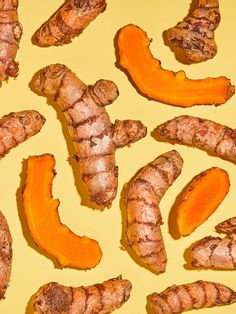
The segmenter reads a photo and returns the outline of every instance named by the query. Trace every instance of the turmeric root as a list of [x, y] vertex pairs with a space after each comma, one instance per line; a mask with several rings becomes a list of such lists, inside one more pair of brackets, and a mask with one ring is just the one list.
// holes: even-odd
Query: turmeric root
[[80, 35], [82, 32], [89, 24], [92, 21], [101, 13], [106, 9], [106, 0], [66, 0], [64, 5], [61, 6], [50, 19], [41, 26], [35, 33], [32, 38], [33, 44], [43, 47], [56, 46], [62, 45], [70, 43], [73, 38]]
[[101, 284], [95, 284], [91, 286], [75, 288], [63, 286], [53, 282], [42, 286], [36, 294], [33, 306], [34, 312], [36, 314], [81, 314], [85, 313], [92, 314], [108, 314], [119, 308], [129, 299], [132, 286], [130, 282], [119, 277], [105, 281]]
[[127, 201], [126, 205], [127, 209], [127, 243], [138, 257], [142, 263], [149, 266], [151, 270], [159, 273], [165, 271], [167, 259], [164, 243], [160, 227], [162, 223], [161, 214], [159, 208], [159, 204], [166, 191], [180, 174], [182, 169], [183, 161], [180, 155], [175, 151], [170, 151], [160, 156], [141, 170], [136, 177], [133, 178], [129, 185], [127, 196]]
[[224, 169], [213, 167], [202, 172], [193, 179], [183, 192], [178, 202], [177, 207], [177, 224], [180, 235], [188, 235], [192, 233], [195, 229], [208, 219], [215, 211], [221, 203], [229, 191], [230, 183], [228, 174]]
[[40, 114], [36, 111], [32, 110], [20, 111], [22, 112], [11, 113], [5, 116], [0, 119], [0, 158], [4, 157], [10, 150], [30, 137], [36, 134], [40, 131], [42, 127], [45, 122], [45, 118]]
[[175, 27], [169, 29], [165, 32], [168, 40], [171, 46], [173, 45], [176, 48], [183, 54], [186, 60], [190, 63], [198, 63], [212, 58], [216, 55], [217, 51], [217, 46], [214, 37], [214, 32], [218, 26], [220, 22], [221, 16], [220, 18], [219, 4], [219, 0], [199, 0], [198, 7], [189, 16], [185, 18], [183, 22], [178, 23]]
[[164, 291], [160, 293], [153, 293], [150, 297], [150, 304], [153, 310], [153, 314], [176, 314], [195, 309], [209, 308], [217, 306], [228, 305], [236, 302], [236, 294], [233, 290], [226, 286], [222, 284], [208, 281], [204, 281], [200, 280], [195, 282], [186, 284], [178, 285], [174, 285], [168, 288]]
[[236, 234], [236, 217], [231, 217], [233, 218], [230, 218], [226, 220], [219, 224], [215, 227], [217, 232], [222, 233], [224, 233], [228, 235], [232, 234]]
[[140, 121], [129, 120], [123, 121], [117, 121], [112, 125], [110, 119], [105, 109], [105, 106], [112, 103], [118, 96], [118, 90], [116, 86], [112, 81], [104, 80], [99, 80], [92, 86], [87, 86], [77, 78], [75, 74], [65, 66], [60, 64], [55, 64], [44, 68], [37, 73], [33, 82], [34, 88], [39, 92], [48, 97], [52, 96], [57, 104], [59, 104], [64, 114], [68, 124], [68, 127], [78, 155], [78, 162], [83, 181], [89, 192], [91, 200], [103, 207], [109, 206], [115, 198], [117, 192], [118, 178], [118, 167], [115, 166], [115, 149], [134, 142], [145, 136], [147, 131]]
[[4, 216], [0, 210], [0, 299], [3, 299], [5, 295], [6, 289], [7, 289], [11, 273], [12, 261], [12, 239], [6, 218]]
[[183, 115], [168, 121], [161, 125], [157, 127], [157, 131], [160, 138], [175, 143], [191, 145], [191, 146], [196, 147], [214, 154], [216, 156], [229, 160], [236, 162], [236, 144], [235, 137], [236, 131], [233, 129], [210, 120], [200, 118], [191, 116]]
[[99, 245], [96, 241], [84, 236], [80, 237], [72, 232], [70, 229], [61, 223], [58, 213], [59, 200], [52, 198], [52, 184], [55, 173], [54, 168], [55, 164], [55, 160], [53, 156], [48, 154], [37, 156], [33, 156], [29, 157], [28, 162], [27, 174], [25, 188], [23, 194], [23, 202], [26, 216], [30, 232], [36, 244], [51, 255], [56, 257], [61, 267], [71, 267], [81, 269], [89, 269], [94, 267], [100, 262], [102, 255]]
[[1, 53], [0, 60], [0, 83], [5, 80], [10, 76], [15, 78], [18, 74], [18, 64], [15, 60], [21, 37], [22, 33], [22, 27], [18, 20], [17, 10], [18, 6], [18, 0], [1, 0], [0, 5], [0, 49]]
[[192, 259], [191, 264], [194, 268], [203, 269], [217, 269], [232, 270], [236, 269], [236, 235], [232, 234], [224, 238], [208, 236], [198, 241], [194, 244], [192, 248], [191, 255]]
[[234, 86], [231, 85], [230, 80], [223, 76], [215, 78], [196, 79], [196, 80], [187, 78], [184, 71], [175, 72], [167, 70], [161, 67], [161, 62], [153, 57], [149, 49], [150, 41], [144, 31], [135, 25], [130, 24], [130, 25], [125, 26], [118, 32], [118, 48], [119, 58], [118, 62], [121, 67], [128, 72], [132, 80], [142, 94], [150, 99], [162, 102], [168, 104], [183, 107], [189, 107], [195, 105], [219, 105], [225, 103], [235, 92]]

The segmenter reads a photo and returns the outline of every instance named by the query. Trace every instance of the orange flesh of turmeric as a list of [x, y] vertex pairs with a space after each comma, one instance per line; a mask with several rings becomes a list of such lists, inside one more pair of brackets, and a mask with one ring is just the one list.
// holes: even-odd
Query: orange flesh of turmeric
[[56, 258], [62, 267], [69, 267], [81, 269], [89, 269], [95, 267], [100, 261], [102, 254], [98, 242], [86, 237], [80, 237], [72, 232], [69, 228], [61, 223], [58, 213], [59, 200], [52, 198], [52, 184], [55, 173], [54, 172], [55, 160], [53, 155], [47, 154], [39, 156], [29, 156], [25, 191], [24, 189], [23, 197], [25, 212], [30, 232], [37, 245]]
[[183, 194], [178, 207], [177, 214], [177, 224], [179, 232], [182, 236], [191, 234], [195, 229], [208, 219], [210, 215], [214, 213], [214, 212], [223, 200], [228, 192], [230, 185], [229, 178], [227, 172], [222, 169], [215, 167], [213, 167], [201, 173], [190, 182]]
[[215, 78], [196, 79], [196, 80], [187, 78], [184, 71], [175, 72], [168, 70], [162, 68], [159, 60], [154, 58], [149, 49], [150, 41], [144, 31], [135, 25], [130, 24], [120, 29], [118, 36], [118, 41], [119, 63], [128, 73], [142, 94], [146, 95], [148, 98], [172, 105], [183, 107], [189, 107], [193, 105], [208, 105], [213, 104], [217, 105], [225, 103], [234, 93], [234, 86], [230, 85], [230, 80], [223, 76]]

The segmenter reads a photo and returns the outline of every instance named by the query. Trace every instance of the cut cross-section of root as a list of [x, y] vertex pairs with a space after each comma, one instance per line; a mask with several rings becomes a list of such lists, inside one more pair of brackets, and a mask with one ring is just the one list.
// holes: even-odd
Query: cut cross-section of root
[[23, 193], [23, 199], [25, 212], [30, 232], [35, 242], [38, 246], [57, 259], [61, 267], [68, 267], [82, 269], [89, 269], [94, 267], [100, 262], [102, 255], [98, 242], [85, 236], [81, 237], [75, 234], [66, 226], [61, 223], [58, 213], [59, 200], [52, 198], [52, 184], [55, 173], [54, 169], [55, 161], [53, 155], [47, 154], [37, 156], [33, 156], [29, 157], [25, 189]]

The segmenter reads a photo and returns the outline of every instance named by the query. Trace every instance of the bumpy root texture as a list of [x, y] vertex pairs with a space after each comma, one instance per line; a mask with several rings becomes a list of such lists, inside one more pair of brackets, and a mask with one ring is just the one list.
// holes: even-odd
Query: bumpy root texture
[[18, 0], [2, 0], [0, 3], [0, 49], [1, 53], [0, 60], [0, 83], [5, 80], [10, 76], [15, 78], [18, 74], [18, 64], [15, 60], [21, 37], [22, 33], [22, 27], [18, 20], [17, 7], [18, 9]]
[[61, 6], [50, 19], [41, 26], [35, 33], [32, 38], [33, 44], [43, 47], [58, 46], [70, 43], [73, 38], [80, 35], [85, 28], [101, 13], [106, 9], [106, 0], [66, 0], [64, 5]]
[[159, 204], [166, 191], [180, 174], [182, 169], [183, 161], [179, 153], [174, 150], [161, 155], [141, 170], [137, 176], [133, 178], [128, 187], [126, 204], [127, 210], [127, 230], [126, 234], [127, 238], [127, 245], [131, 247], [133, 251], [141, 262], [149, 267], [153, 271], [158, 273], [165, 272], [166, 264], [167, 260], [165, 248], [160, 226], [161, 226], [162, 222], [161, 214], [159, 208]]
[[215, 227], [217, 232], [222, 233], [224, 233], [228, 235], [232, 234], [236, 234], [236, 217], [231, 217], [233, 218], [230, 218], [220, 223]]
[[192, 14], [186, 17], [183, 22], [178, 23], [177, 26], [169, 29], [164, 33], [166, 36], [170, 45], [178, 49], [182, 53], [188, 63], [198, 63], [212, 58], [216, 55], [217, 51], [217, 46], [214, 37], [214, 32], [218, 26], [221, 18], [219, 8], [219, 0], [199, 0], [198, 8], [193, 11]]
[[110, 206], [115, 197], [117, 192], [118, 178], [118, 168], [115, 164], [115, 149], [134, 142], [145, 136], [147, 131], [140, 121], [129, 120], [121, 121], [117, 121], [113, 125], [106, 111], [105, 106], [112, 103], [118, 96], [118, 90], [116, 86], [112, 81], [104, 80], [99, 80], [92, 86], [87, 86], [81, 81], [66, 66], [59, 64], [55, 64], [42, 69], [35, 76], [33, 82], [34, 88], [45, 96], [52, 96], [57, 104], [59, 104], [64, 114], [68, 124], [69, 131], [73, 140], [78, 157], [78, 162], [83, 181], [88, 190], [91, 200], [102, 207]]
[[153, 293], [150, 297], [150, 304], [155, 314], [176, 314], [195, 309], [209, 308], [213, 307], [218, 306], [228, 305], [236, 302], [236, 294], [233, 290], [226, 286], [222, 284], [213, 282], [205, 281], [196, 281], [196, 282], [180, 285], [174, 285], [168, 288], [164, 291], [160, 293]]
[[130, 76], [132, 80], [142, 94], [150, 99], [176, 106], [183, 107], [189, 107], [195, 105], [219, 105], [224, 103], [234, 94], [235, 90], [233, 86], [231, 85], [230, 80], [223, 76], [215, 78], [196, 79], [196, 80], [187, 78], [184, 71], [175, 72], [164, 69], [161, 66], [161, 62], [153, 57], [149, 49], [150, 41], [145, 32], [135, 25], [129, 24], [121, 29], [118, 34], [118, 50], [119, 58], [118, 63]]
[[0, 120], [0, 158], [4, 157], [10, 150], [26, 140], [40, 131], [45, 122], [45, 118], [40, 114], [36, 111], [32, 110], [25, 110], [27, 111], [14, 112], [4, 116]]
[[168, 121], [157, 127], [156, 131], [157, 131], [159, 137], [163, 140], [172, 141], [170, 142], [175, 143], [184, 144], [199, 148], [208, 152], [212, 153], [216, 156], [235, 162], [236, 160], [236, 140], [235, 142], [236, 131], [226, 126], [220, 124], [213, 121], [192, 116], [183, 115]]
[[112, 279], [106, 281], [101, 284], [95, 284], [91, 286], [75, 288], [63, 286], [56, 283], [50, 283], [42, 286], [36, 294], [33, 306], [34, 312], [36, 314], [81, 314], [85, 313], [92, 314], [108, 314], [119, 308], [129, 299], [132, 286], [129, 281], [120, 277]]
[[28, 162], [27, 174], [25, 188], [23, 194], [24, 209], [30, 232], [36, 244], [58, 260], [61, 267], [69, 267], [81, 269], [89, 269], [94, 267], [100, 262], [102, 255], [98, 242], [85, 236], [81, 237], [75, 234], [67, 227], [61, 223], [58, 213], [59, 200], [52, 198], [52, 184], [55, 173], [54, 169], [55, 161], [53, 155], [47, 154], [37, 156], [33, 156], [29, 157]]
[[193, 179], [185, 189], [181, 195], [177, 205], [177, 224], [180, 235], [185, 236], [191, 234], [194, 230], [205, 222], [215, 211], [224, 199], [227, 194], [229, 190], [230, 184], [229, 177], [226, 171], [220, 168], [213, 167], [202, 172]]
[[0, 210], [0, 299], [3, 299], [5, 295], [8, 284], [10, 279], [12, 264], [12, 239], [6, 218], [4, 216]]
[[198, 241], [193, 245], [191, 255], [192, 259], [191, 264], [194, 268], [203, 269], [215, 269], [236, 270], [236, 235], [231, 235], [224, 238], [208, 236]]

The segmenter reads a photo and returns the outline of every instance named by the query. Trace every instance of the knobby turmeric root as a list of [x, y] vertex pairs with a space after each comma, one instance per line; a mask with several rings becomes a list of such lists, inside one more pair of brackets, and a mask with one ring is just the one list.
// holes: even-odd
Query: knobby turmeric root
[[64, 4], [56, 11], [54, 15], [37, 30], [33, 36], [32, 39], [33, 44], [43, 47], [56, 46], [62, 45], [70, 43], [72, 38], [79, 36], [82, 32], [89, 24], [92, 21], [101, 13], [106, 9], [106, 0], [66, 0]]
[[192, 259], [191, 264], [194, 268], [201, 269], [207, 269], [236, 270], [236, 234], [232, 234], [224, 238], [208, 236], [198, 241], [194, 244], [192, 248], [191, 255]]
[[166, 140], [175, 143], [190, 145], [204, 150], [214, 154], [216, 156], [229, 160], [236, 162], [236, 144], [235, 137], [236, 131], [233, 129], [210, 120], [200, 118], [191, 116], [183, 115], [168, 121], [157, 127], [156, 131], [157, 131], [159, 136], [162, 140]]
[[208, 236], [196, 242], [192, 247], [191, 253], [192, 261], [191, 263], [194, 268], [203, 269], [213, 269], [236, 270], [236, 216], [226, 220], [219, 224], [215, 227], [217, 232], [226, 234], [228, 235], [224, 238]]
[[193, 179], [185, 189], [181, 195], [177, 205], [177, 224], [180, 235], [184, 236], [191, 234], [194, 230], [205, 222], [215, 211], [224, 199], [227, 194], [229, 190], [230, 184], [228, 173], [224, 170], [216, 167], [213, 167], [202, 172]]
[[224, 233], [228, 235], [232, 234], [236, 234], [236, 217], [231, 217], [233, 218], [230, 218], [222, 222], [215, 227], [217, 232], [222, 233]]
[[176, 48], [181, 51], [185, 58], [189, 63], [198, 63], [212, 58], [216, 55], [217, 51], [217, 46], [214, 37], [214, 32], [218, 26], [220, 22], [221, 16], [220, 18], [219, 4], [219, 0], [199, 0], [198, 7], [190, 15], [185, 18], [183, 22], [178, 23], [176, 27], [168, 29], [165, 33], [170, 44]]
[[236, 294], [233, 290], [226, 286], [222, 284], [208, 281], [204, 281], [200, 280], [195, 282], [181, 285], [174, 285], [168, 288], [164, 291], [160, 293], [153, 293], [150, 297], [150, 304], [153, 310], [153, 314], [178, 314], [187, 311], [195, 309], [209, 308], [217, 306], [228, 305], [236, 302]]
[[0, 5], [0, 49], [1, 53], [0, 58], [0, 86], [2, 81], [6, 80], [9, 76], [15, 78], [18, 74], [18, 64], [15, 60], [21, 37], [22, 33], [22, 27], [18, 20], [17, 7], [18, 9], [18, 0], [1, 0]]
[[28, 164], [25, 188], [23, 194], [24, 209], [30, 232], [36, 244], [58, 260], [61, 267], [69, 267], [81, 269], [89, 269], [94, 267], [100, 262], [102, 255], [98, 242], [84, 236], [80, 237], [72, 232], [70, 229], [61, 223], [58, 213], [59, 200], [52, 198], [52, 184], [55, 173], [54, 169], [55, 161], [53, 155], [47, 154], [37, 156], [31, 156], [28, 160]]
[[128, 244], [143, 264], [148, 265], [150, 269], [158, 273], [165, 271], [167, 261], [165, 248], [160, 226], [161, 226], [162, 222], [161, 214], [159, 208], [159, 204], [166, 191], [180, 174], [182, 169], [183, 161], [180, 155], [175, 151], [170, 151], [160, 156], [141, 170], [132, 180], [129, 185], [126, 204], [127, 210], [127, 230], [126, 235]]
[[0, 120], [0, 158], [4, 157], [10, 150], [30, 137], [38, 133], [41, 129], [45, 122], [45, 118], [41, 114], [36, 111], [32, 110], [23, 111], [7, 114], [9, 115], [3, 116]]
[[235, 93], [234, 86], [231, 85], [230, 80], [223, 76], [215, 78], [196, 79], [196, 80], [187, 78], [184, 71], [175, 72], [164, 69], [161, 66], [161, 62], [153, 57], [149, 49], [150, 41], [144, 31], [135, 25], [129, 24], [121, 29], [118, 34], [118, 48], [119, 58], [118, 63], [130, 76], [132, 80], [142, 94], [150, 99], [177, 106], [184, 107], [189, 107], [195, 105], [219, 105], [224, 103]]
[[44, 68], [37, 73], [33, 81], [34, 88], [45, 96], [54, 98], [55, 102], [59, 105], [64, 113], [68, 126], [78, 157], [78, 162], [82, 178], [89, 193], [91, 200], [102, 207], [110, 206], [115, 197], [117, 192], [118, 178], [118, 168], [115, 164], [115, 149], [134, 142], [145, 136], [147, 131], [140, 121], [129, 120], [123, 121], [117, 121], [113, 125], [106, 111], [105, 106], [112, 103], [118, 96], [118, 90], [116, 86], [112, 81], [104, 80], [99, 80], [92, 86], [87, 86], [70, 70], [66, 66], [59, 64], [55, 64]]
[[119, 277], [105, 281], [101, 284], [95, 284], [91, 286], [75, 288], [63, 286], [53, 282], [42, 286], [36, 294], [33, 306], [34, 312], [36, 314], [84, 314], [82, 313], [106, 314], [111, 313], [122, 306], [129, 298], [132, 287], [130, 282]]
[[3, 299], [10, 279], [12, 264], [12, 239], [6, 218], [4, 216], [0, 210], [0, 299]]

